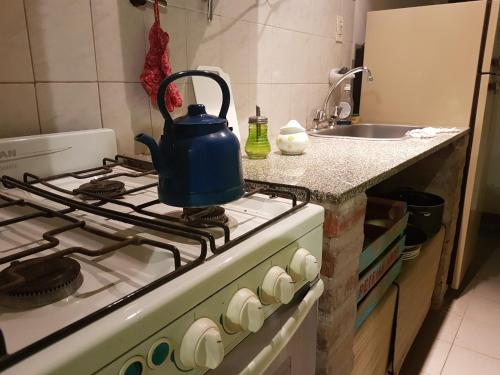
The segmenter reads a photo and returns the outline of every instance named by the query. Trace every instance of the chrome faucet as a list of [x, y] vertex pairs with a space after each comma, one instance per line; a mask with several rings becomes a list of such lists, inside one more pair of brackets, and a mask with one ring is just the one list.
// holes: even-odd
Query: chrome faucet
[[333, 125], [333, 121], [336, 116], [337, 107], [333, 116], [328, 115], [328, 103], [334, 91], [339, 87], [341, 83], [347, 79], [352, 75], [359, 72], [366, 72], [368, 75], [368, 81], [373, 81], [373, 76], [370, 70], [365, 66], [360, 66], [362, 67], [357, 67], [350, 70], [340, 77], [338, 81], [330, 87], [328, 94], [324, 100], [322, 108], [317, 110], [315, 118], [313, 119], [314, 125], [312, 131], [315, 132], [319, 130], [322, 123], [328, 121], [329, 125]]

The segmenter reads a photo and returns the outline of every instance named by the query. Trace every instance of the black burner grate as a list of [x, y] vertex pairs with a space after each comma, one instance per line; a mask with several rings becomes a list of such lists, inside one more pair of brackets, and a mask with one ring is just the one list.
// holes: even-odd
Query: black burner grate
[[[244, 197], [249, 197], [257, 193], [275, 197], [287, 198], [291, 200], [291, 208], [260, 225], [235, 238], [230, 239], [230, 228], [226, 222], [209, 218], [200, 217], [186, 224], [182, 216], [176, 217], [157, 213], [150, 210], [151, 207], [161, 203], [156, 199], [137, 205], [127, 202], [122, 198], [129, 194], [138, 193], [157, 186], [157, 182], [146, 184], [129, 189], [124, 188], [114, 191], [110, 194], [85, 190], [86, 201], [74, 199], [81, 194], [80, 188], [72, 191], [54, 185], [52, 181], [62, 178], [69, 177], [81, 180], [91, 178], [95, 181], [113, 181], [120, 177], [138, 178], [156, 174], [150, 163], [123, 156], [116, 156], [115, 159], [104, 158], [102, 166], [94, 168], [42, 178], [31, 173], [25, 173], [22, 181], [4, 175], [0, 180], [6, 188], [18, 188], [57, 203], [65, 207], [57, 211], [20, 199], [13, 199], [0, 193], [0, 209], [15, 206], [31, 207], [31, 212], [18, 217], [0, 221], [0, 228], [15, 223], [40, 217], [56, 218], [64, 220], [67, 225], [44, 234], [42, 244], [16, 254], [0, 258], [0, 264], [19, 261], [23, 258], [57, 246], [56, 235], [61, 232], [80, 229], [115, 242], [111, 245], [105, 246], [98, 250], [92, 250], [78, 247], [65, 249], [46, 256], [40, 256], [36, 259], [60, 259], [76, 253], [91, 257], [106, 254], [132, 244], [145, 244], [166, 249], [174, 254], [175, 270], [113, 303], [16, 352], [3, 355], [1, 349], [4, 344], [0, 330], [0, 371], [35, 353], [151, 291], [204, 262], [208, 253], [208, 245], [213, 254], [219, 254], [238, 244], [303, 207], [310, 201], [310, 191], [305, 188], [280, 184], [246, 180], [247, 192]], [[69, 215], [76, 209], [136, 226], [142, 228], [179, 236], [199, 243], [200, 249], [199, 257], [193, 261], [181, 265], [179, 249], [172, 245], [146, 239], [139, 236], [125, 237], [105, 232]], [[204, 226], [214, 226], [222, 229], [224, 233], [224, 244], [216, 246], [214, 235]], [[0, 284], [0, 294], [16, 291], [13, 285]], [[132, 210], [135, 214], [125, 213], [112, 209], [113, 205], [126, 207]], [[28, 282], [20, 274], [15, 288]], [[113, 172], [115, 166], [123, 166], [128, 172]], [[44, 190], [40, 185], [50, 188]], [[301, 202], [296, 199], [299, 195]]]
[[[151, 163], [123, 156], [118, 154], [114, 159], [104, 158], [102, 166], [94, 168], [42, 178], [30, 173], [25, 173], [22, 182], [6, 176], [1, 179], [6, 186], [16, 187], [69, 206], [73, 208], [89, 212], [95, 212], [105, 217], [114, 218], [118, 217], [132, 219], [140, 219], [151, 224], [162, 226], [167, 229], [190, 233], [200, 236], [206, 239], [212, 252], [218, 254], [228, 249], [306, 205], [310, 200], [310, 191], [306, 188], [274, 183], [246, 180], [247, 190], [245, 197], [249, 197], [255, 194], [263, 194], [273, 197], [283, 197], [291, 200], [292, 206], [289, 210], [271, 219], [267, 222], [232, 240], [228, 223], [220, 220], [213, 220], [201, 217], [186, 223], [182, 216], [166, 215], [151, 211], [151, 207], [162, 203], [157, 199], [137, 205], [125, 201], [122, 197], [157, 187], [157, 182], [146, 184], [129, 189], [124, 189], [117, 197], [101, 195], [86, 191], [86, 195], [95, 199], [92, 203], [81, 202], [67, 197], [79, 195], [78, 189], [72, 191], [53, 184], [52, 181], [62, 178], [71, 177], [77, 179], [84, 179], [95, 177], [95, 181], [115, 180], [120, 177], [125, 177], [138, 179], [145, 176], [156, 175]], [[218, 227], [224, 232], [224, 245], [216, 246], [213, 231], [203, 230], [204, 227]], [[111, 208], [113, 205], [125, 207], [142, 216], [123, 213]], [[39, 184], [64, 194], [64, 196], [57, 195], [36, 186]], [[114, 172], [113, 168], [119, 166], [126, 168], [127, 172]], [[104, 210], [99, 212], [98, 207]], [[298, 197], [302, 199], [298, 203]]]

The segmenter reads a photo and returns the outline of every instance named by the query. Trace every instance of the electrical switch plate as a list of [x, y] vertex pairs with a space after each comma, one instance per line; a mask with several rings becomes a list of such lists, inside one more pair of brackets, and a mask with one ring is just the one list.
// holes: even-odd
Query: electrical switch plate
[[338, 42], [342, 43], [343, 41], [343, 37], [344, 21], [344, 17], [340, 15], [337, 15], [336, 18], [336, 42]]

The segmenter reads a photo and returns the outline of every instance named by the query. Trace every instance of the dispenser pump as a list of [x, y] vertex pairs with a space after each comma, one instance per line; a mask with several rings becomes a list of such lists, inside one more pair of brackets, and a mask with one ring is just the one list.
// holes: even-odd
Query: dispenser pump
[[268, 126], [268, 118], [261, 115], [261, 109], [257, 104], [256, 109], [256, 115], [249, 118], [249, 129], [247, 141], [245, 146], [245, 150], [247, 154], [250, 159], [265, 159], [270, 151], [270, 144], [268, 140], [267, 134]]
[[268, 118], [264, 116], [261, 116], [261, 109], [257, 104], [256, 109], [256, 115], [249, 118], [249, 124], [268, 124]]

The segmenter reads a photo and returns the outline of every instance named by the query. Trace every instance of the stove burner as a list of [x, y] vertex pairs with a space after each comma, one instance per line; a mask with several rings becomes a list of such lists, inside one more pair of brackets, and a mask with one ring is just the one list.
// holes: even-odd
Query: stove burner
[[20, 277], [25, 280], [22, 285], [13, 287], [8, 291], [0, 294], [0, 304], [11, 308], [22, 309], [33, 308], [53, 303], [62, 299], [74, 293], [82, 284], [83, 278], [80, 272], [80, 265], [75, 259], [64, 257], [52, 259], [32, 259], [20, 262], [12, 262], [10, 266], [0, 272], [0, 287], [6, 285], [11, 282]]
[[218, 206], [209, 206], [211, 207], [199, 208], [184, 208], [182, 214], [181, 219], [185, 224], [196, 227], [200, 227], [205, 228], [215, 226], [209, 222], [216, 222], [222, 224], [226, 224], [228, 221], [228, 217], [225, 213], [225, 208]]
[[122, 195], [125, 191], [125, 185], [123, 182], [115, 180], [92, 180], [88, 184], [87, 182], [74, 191], [77, 193], [84, 199], [89, 200], [95, 200], [99, 199], [96, 196], [107, 198], [116, 198]]

